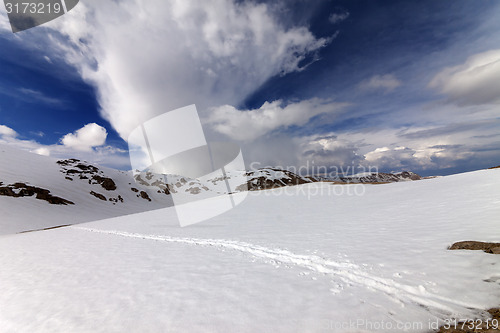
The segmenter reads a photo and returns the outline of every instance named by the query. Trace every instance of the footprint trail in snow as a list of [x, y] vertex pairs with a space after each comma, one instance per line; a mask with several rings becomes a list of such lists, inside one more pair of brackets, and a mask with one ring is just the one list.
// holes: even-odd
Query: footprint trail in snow
[[346, 284], [361, 286], [371, 290], [383, 293], [403, 305], [407, 303], [415, 303], [425, 308], [432, 308], [442, 315], [464, 313], [468, 313], [472, 310], [480, 310], [480, 306], [459, 301], [429, 292], [423, 285], [412, 286], [397, 282], [391, 279], [380, 277], [369, 273], [358, 265], [347, 262], [339, 262], [313, 255], [306, 255], [296, 254], [288, 250], [269, 248], [244, 242], [221, 239], [208, 239], [173, 237], [162, 235], [149, 235], [112, 230], [102, 230], [93, 228], [77, 227], [70, 227], [75, 229], [104, 234], [117, 235], [117, 236], [191, 245], [211, 247], [236, 251], [245, 253], [262, 260], [280, 263], [286, 265], [295, 266], [336, 278]]

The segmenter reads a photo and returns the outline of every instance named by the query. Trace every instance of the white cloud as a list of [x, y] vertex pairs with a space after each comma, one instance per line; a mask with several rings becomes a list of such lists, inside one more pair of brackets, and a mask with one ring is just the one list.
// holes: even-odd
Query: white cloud
[[324, 166], [328, 168], [335, 167], [343, 167], [361, 164], [363, 156], [358, 154], [359, 146], [358, 148], [359, 142], [353, 142], [351, 141], [332, 134], [326, 134], [328, 135], [318, 136], [304, 137], [300, 139], [299, 149], [303, 163], [308, 161], [313, 161], [318, 166]]
[[10, 128], [4, 125], [0, 125], [0, 136], [9, 137], [15, 137], [18, 135], [17, 132]]
[[44, 145], [32, 140], [24, 140], [13, 137], [0, 136], [0, 144], [7, 144], [18, 149], [58, 159], [75, 158], [114, 168], [123, 169], [130, 169], [129, 156], [127, 151], [115, 147], [105, 146], [95, 147], [94, 149], [82, 151], [77, 149], [60, 144]]
[[105, 143], [107, 136], [107, 132], [105, 128], [98, 125], [94, 123], [90, 123], [78, 130], [73, 133], [66, 134], [61, 140], [61, 143], [65, 146], [78, 150], [85, 151], [90, 151], [94, 147], [101, 146]]
[[63, 104], [61, 100], [47, 96], [43, 93], [39, 91], [31, 89], [25, 88], [19, 88], [19, 92], [20, 92], [24, 95], [23, 97], [24, 101], [31, 100], [34, 102], [41, 102], [55, 106], [59, 106]]
[[286, 128], [293, 125], [300, 126], [304, 125], [312, 118], [320, 114], [337, 112], [348, 104], [342, 103], [336, 103], [315, 98], [312, 99], [290, 104], [283, 106], [283, 102], [279, 100], [270, 103], [266, 102], [258, 109], [244, 111], [238, 110], [232, 106], [227, 105], [211, 109], [206, 122], [216, 132], [224, 134], [233, 139], [238, 140], [253, 140], [263, 136], [277, 129]]
[[[477, 168], [477, 160], [485, 167], [494, 166], [500, 164], [499, 156], [500, 146], [498, 139], [498, 122], [481, 121], [472, 126], [450, 125], [421, 127], [415, 132], [413, 127], [379, 128], [367, 129], [338, 133], [333, 132], [324, 134], [282, 139], [274, 146], [275, 136], [270, 140], [263, 140], [259, 146], [247, 155], [251, 158], [261, 159], [272, 165], [273, 156], [278, 156], [280, 161], [286, 165], [314, 165], [318, 168], [342, 167], [362, 165], [366, 169], [377, 169], [381, 171], [398, 171], [407, 170], [419, 172], [426, 170], [436, 170], [460, 167]], [[423, 135], [412, 135], [418, 133]]]
[[[413, 123], [412, 131], [419, 127], [438, 128], [449, 122], [450, 116], [456, 122], [457, 112], [441, 112], [441, 108], [463, 109], [460, 122], [478, 118], [478, 111], [471, 112], [451, 104], [427, 110], [419, 106], [414, 108], [417, 112], [406, 111], [392, 114], [376, 124], [379, 128], [340, 134], [323, 134], [313, 137], [295, 137], [281, 130], [293, 125], [302, 126], [321, 113], [330, 113], [333, 119], [341, 106], [333, 103], [330, 109], [319, 102], [303, 101], [309, 112], [300, 112], [297, 103], [286, 106], [276, 101], [252, 111], [240, 111], [228, 105], [237, 105], [264, 82], [274, 75], [301, 70], [298, 65], [307, 55], [320, 49], [330, 41], [314, 37], [306, 27], [284, 28], [274, 14], [272, 7], [262, 3], [225, 0], [196, 1], [192, 0], [125, 0], [82, 2], [70, 13], [39, 28], [14, 36], [28, 46], [45, 47], [47, 55], [55, 63], [63, 59], [77, 67], [83, 78], [96, 86], [103, 114], [126, 140], [130, 130], [145, 120], [167, 111], [196, 102], [201, 115], [215, 131], [242, 140], [256, 140], [248, 144], [250, 161], [260, 160], [269, 164], [300, 165], [309, 160], [328, 165], [350, 163], [355, 159], [362, 160], [366, 154], [371, 161], [390, 161], [389, 155], [395, 158], [394, 165], [413, 163], [408, 169], [429, 168], [450, 165], [465, 152], [471, 152], [472, 146], [479, 146], [497, 139], [470, 139], [475, 135], [492, 135], [498, 132], [498, 125], [488, 131], [477, 129], [466, 132], [445, 132], [431, 137], [419, 136], [412, 132], [405, 137], [400, 135], [404, 124]], [[86, 151], [59, 144], [48, 147], [52, 156], [87, 156], [88, 160], [104, 159], [107, 163], [118, 153], [112, 148], [84, 146]], [[391, 92], [403, 83], [393, 75], [376, 75], [360, 83], [359, 88], [367, 91]], [[438, 80], [435, 88], [444, 88], [454, 79], [462, 79], [469, 67], [479, 72], [480, 66], [466, 63], [463, 68], [454, 68], [447, 72], [446, 80]], [[28, 146], [33, 150], [40, 148], [39, 144], [18, 140], [16, 144]], [[496, 73], [495, 62], [483, 61], [486, 67]], [[428, 148], [462, 143], [462, 148]], [[480, 111], [488, 114], [489, 119], [497, 117], [496, 110]], [[49, 29], [60, 31], [69, 41]], [[487, 93], [486, 100], [499, 96]], [[340, 22], [340, 17], [332, 16], [332, 21]], [[375, 150], [384, 147], [390, 149], [385, 152]], [[454, 94], [449, 89], [449, 97], [459, 98]], [[125, 160], [129, 158], [120, 154], [119, 159]], [[485, 92], [496, 87], [493, 83]], [[477, 77], [485, 78], [487, 74], [483, 73]], [[406, 148], [396, 150], [397, 145]]]
[[299, 64], [309, 54], [317, 51], [328, 43], [329, 39], [315, 38], [306, 27], [285, 28], [272, 11], [272, 7], [262, 3], [227, 0], [198, 1], [192, 0], [128, 0], [119, 2], [111, 1], [80, 2], [70, 14], [45, 25], [68, 36], [72, 45], [52, 35], [51, 40], [56, 49], [50, 56], [53, 60], [58, 53], [80, 70], [82, 77], [96, 86], [103, 115], [125, 140], [133, 128], [156, 115], [190, 104], [197, 104], [199, 111], [222, 105], [236, 105], [272, 76], [301, 70]]
[[47, 147], [42, 147], [35, 149], [33, 152], [40, 155], [46, 156], [50, 156], [50, 149]]
[[[365, 154], [365, 158], [368, 163], [383, 169], [395, 171], [407, 170], [410, 171], [432, 169], [443, 169], [455, 167], [467, 160], [484, 157], [491, 158], [491, 152], [484, 152], [476, 151], [476, 147], [472, 146], [458, 145], [437, 145], [433, 146], [420, 146], [420, 148], [412, 148], [401, 146], [392, 148], [386, 147], [377, 148], [369, 153]], [[417, 142], [416, 146], [419, 146]]]
[[[338, 170], [349, 173], [355, 168], [355, 172], [365, 170], [377, 170], [385, 172], [406, 170], [434, 174], [440, 170], [447, 168], [477, 169], [479, 160], [484, 168], [500, 164], [499, 156], [500, 148], [498, 124], [489, 125], [485, 123], [476, 128], [465, 130], [459, 126], [452, 132], [448, 126], [436, 127], [420, 127], [421, 135], [406, 135], [410, 129], [415, 129], [405, 127], [364, 129], [339, 133], [333, 132], [316, 135], [294, 136], [282, 131], [275, 131], [269, 135], [258, 138], [251, 142], [242, 142], [242, 147], [247, 167], [275, 166], [323, 173]], [[432, 135], [424, 135], [426, 130], [433, 130]]]
[[348, 11], [344, 10], [341, 11], [332, 13], [329, 17], [329, 21], [333, 24], [339, 23], [347, 19], [350, 15], [350, 14]]
[[380, 168], [391, 168], [394, 170], [415, 166], [421, 164], [418, 158], [415, 156], [416, 152], [414, 149], [402, 146], [398, 146], [393, 148], [385, 147], [376, 148], [376, 149], [365, 154], [365, 158], [367, 162], [371, 164], [376, 165]]
[[363, 90], [383, 90], [386, 92], [391, 92], [403, 83], [394, 76], [395, 75], [389, 74], [384, 75], [376, 75], [372, 77], [361, 82], [358, 86]]
[[12, 31], [10, 25], [8, 18], [7, 13], [2, 10], [0, 12], [0, 32], [5, 31]]
[[30, 134], [40, 137], [41, 137], [41, 138], [45, 136], [45, 133], [42, 131], [31, 131]]
[[500, 103], [500, 49], [477, 54], [468, 58], [464, 64], [453, 67], [446, 68], [436, 75], [429, 84], [429, 87], [437, 89], [442, 93], [448, 95], [450, 100], [462, 105], [475, 105], [493, 103]]

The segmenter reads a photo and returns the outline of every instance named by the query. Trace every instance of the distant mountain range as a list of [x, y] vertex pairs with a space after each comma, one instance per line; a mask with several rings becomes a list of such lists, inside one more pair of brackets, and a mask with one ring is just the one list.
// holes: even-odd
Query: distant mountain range
[[[264, 168], [250, 171], [228, 172], [225, 177], [206, 177], [202, 180], [176, 175], [162, 175], [145, 172], [137, 174], [98, 166], [76, 159], [59, 160], [15, 149], [5, 145], [0, 145], [0, 210], [5, 218], [0, 223], [0, 234], [15, 232], [32, 228], [43, 228], [61, 224], [86, 222], [90, 218], [95, 220], [162, 208], [173, 205], [171, 194], [187, 196], [196, 196], [200, 199], [217, 194], [228, 194], [225, 184], [227, 180], [240, 185], [232, 188], [234, 192], [262, 190], [318, 182], [331, 182], [337, 184], [359, 183], [374, 184], [419, 180], [420, 176], [412, 172], [388, 173], [370, 173], [330, 178], [298, 175], [290, 171], [273, 168]], [[47, 218], [46, 210], [50, 210], [50, 219]]]

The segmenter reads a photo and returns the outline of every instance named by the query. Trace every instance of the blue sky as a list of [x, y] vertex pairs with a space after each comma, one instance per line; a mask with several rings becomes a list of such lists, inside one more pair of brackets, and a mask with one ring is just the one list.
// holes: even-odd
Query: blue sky
[[15, 34], [10, 31], [4, 9], [0, 7], [0, 141], [39, 153], [56, 157], [74, 156], [123, 169], [129, 168], [126, 139], [130, 131], [141, 123], [161, 113], [193, 103], [197, 105], [207, 137], [214, 140], [235, 140], [241, 144], [248, 165], [295, 167], [313, 164], [335, 169], [351, 166], [377, 167], [381, 171], [411, 170], [424, 175], [438, 175], [474, 170], [500, 164], [500, 3], [493, 1], [243, 1], [219, 0], [200, 2], [150, 1], [147, 6], [136, 0], [109, 2], [87, 0], [65, 15], [45, 25]]

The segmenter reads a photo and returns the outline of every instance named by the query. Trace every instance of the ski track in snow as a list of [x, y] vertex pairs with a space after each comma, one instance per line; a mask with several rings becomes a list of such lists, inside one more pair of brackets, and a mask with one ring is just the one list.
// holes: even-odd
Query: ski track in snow
[[388, 296], [403, 306], [408, 303], [414, 303], [427, 310], [434, 309], [438, 312], [432, 311], [435, 317], [443, 318], [451, 314], [457, 314], [474, 310], [481, 310], [481, 306], [462, 302], [429, 292], [423, 285], [413, 286], [400, 283], [393, 280], [377, 276], [369, 273], [358, 265], [347, 262], [339, 262], [313, 255], [302, 255], [281, 249], [273, 249], [238, 241], [234, 241], [222, 239], [206, 239], [173, 237], [162, 235], [149, 235], [112, 230], [104, 230], [81, 227], [69, 227], [71, 228], [91, 232], [114, 235], [125, 237], [201, 246], [208, 246], [242, 252], [267, 262], [276, 263], [301, 267], [314, 272], [337, 278], [347, 285], [358, 285], [373, 291], [380, 292]]

